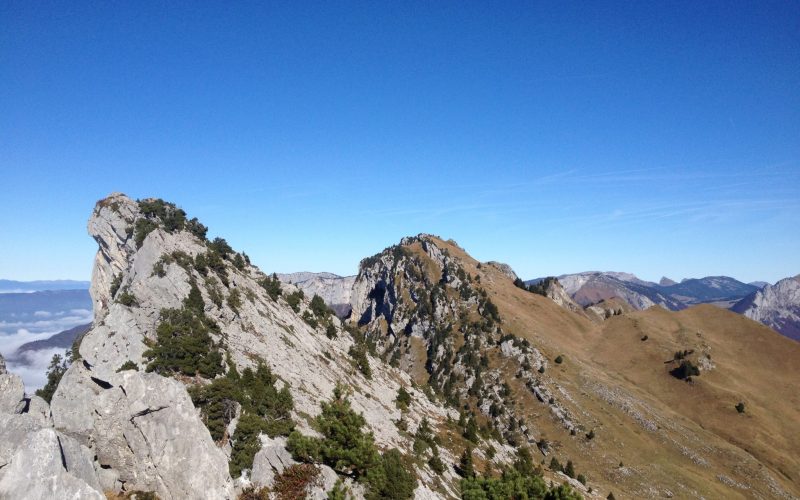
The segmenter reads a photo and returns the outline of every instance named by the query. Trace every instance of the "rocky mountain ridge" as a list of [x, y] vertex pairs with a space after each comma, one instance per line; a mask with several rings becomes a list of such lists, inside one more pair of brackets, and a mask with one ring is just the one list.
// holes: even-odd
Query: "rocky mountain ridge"
[[[262, 478], [245, 476], [235, 483], [228, 471], [230, 449], [215, 445], [188, 392], [193, 379], [202, 386], [209, 383], [198, 376], [175, 378], [142, 371], [148, 366], [148, 352], [159, 339], [157, 331], [164, 323], [164, 310], [179, 310], [189, 294], [199, 290], [204, 315], [217, 325], [211, 345], [224, 345], [229, 369], [241, 371], [264, 362], [291, 392], [298, 428], [311, 432], [309, 424], [320, 411], [320, 402], [328, 400], [338, 382], [352, 389], [350, 403], [367, 421], [379, 446], [409, 446], [391, 421], [399, 415], [393, 399], [406, 378], [403, 373], [376, 365], [369, 380], [354, 369], [347, 351], [354, 341], [335, 318], [327, 318], [337, 334], [331, 339], [301, 316], [310, 309], [308, 297], [289, 304], [285, 301], [297, 288], [282, 284], [283, 294], [274, 301], [259, 283], [265, 276], [247, 263], [237, 267], [232, 251], [203, 275], [195, 259], [199, 256], [211, 256], [206, 242], [188, 230], [168, 227], [172, 209], [167, 206], [167, 217], [144, 214], [141, 205], [119, 194], [100, 201], [89, 222], [89, 231], [99, 244], [91, 287], [95, 308], [94, 326], [77, 348], [80, 361], [73, 362], [59, 383], [51, 402], [52, 424], [43, 438], [66, 436], [78, 443], [88, 460], [85, 484], [99, 496], [101, 492], [154, 491], [161, 498], [234, 498], [237, 490], [252, 482], [266, 481]], [[409, 386], [408, 392], [418, 395], [412, 403], [415, 411], [409, 419], [412, 428], [424, 416], [435, 422], [441, 421], [447, 413]], [[11, 467], [0, 469], [3, 483], [24, 481], [24, 475], [15, 476]], [[21, 447], [13, 464], [32, 460]], [[17, 482], [4, 490], [0, 482], [0, 496], [16, 490]], [[235, 418], [229, 422], [235, 440]]]
[[[543, 456], [580, 457], [583, 464], [607, 462], [610, 442], [598, 448], [594, 430], [601, 427], [629, 452], [641, 446], [640, 458], [649, 461], [664, 453], [662, 460], [677, 464], [686, 458], [713, 473], [719, 491], [709, 478], [699, 483], [687, 476], [688, 470], [677, 466], [659, 472], [660, 466], [609, 474], [596, 467], [587, 472], [594, 478], [599, 474], [637, 497], [706, 495], [732, 497], [727, 488], [736, 483], [744, 490], [779, 497], [787, 494], [774, 478], [744, 452], [729, 447], [738, 439], [728, 429], [749, 433], [733, 421], [727, 402], [705, 411], [703, 421], [677, 419], [669, 408], [682, 407], [687, 411], [704, 398], [715, 401], [731, 396], [724, 380], [744, 362], [741, 354], [730, 356], [731, 348], [756, 341], [772, 346], [768, 358], [776, 359], [791, 351], [791, 359], [800, 359], [798, 347], [767, 329], [735, 314], [708, 306], [684, 308], [685, 317], [659, 308], [639, 312], [610, 298], [598, 311], [576, 311], [555, 304], [558, 280], [541, 292], [533, 293], [515, 283], [506, 271], [475, 261], [453, 242], [421, 233], [362, 261], [353, 292], [353, 320], [361, 324], [377, 356], [411, 374], [418, 384], [426, 383], [484, 432], [517, 446], [531, 446]], [[762, 424], [779, 435], [788, 436], [787, 420], [779, 419]], [[619, 357], [621, 348], [634, 358], [620, 365], [597, 356], [598, 351]], [[777, 391], [759, 374], [760, 389], [746, 391], [754, 398]], [[645, 435], [628, 434], [623, 438], [611, 429], [632, 424], [644, 430]], [[618, 421], [604, 423], [605, 404], [623, 413]], [[700, 426], [709, 426], [711, 418], [723, 421], [711, 435]], [[686, 383], [704, 396], [681, 394]], [[768, 446], [755, 453], [763, 460], [770, 454]], [[793, 372], [782, 362], [781, 374]], [[794, 412], [782, 405], [783, 415]], [[603, 316], [598, 324], [591, 315]], [[570, 359], [577, 372], [565, 364]], [[687, 396], [697, 403], [686, 404]], [[619, 372], [625, 381], [611, 374]], [[705, 451], [696, 448], [701, 441]]]
[[[503, 498], [523, 494], [530, 498], [605, 498], [610, 490], [620, 497], [790, 498], [800, 492], [793, 470], [797, 468], [797, 375], [790, 367], [800, 361], [800, 347], [745, 317], [704, 305], [675, 313], [657, 308], [635, 312], [608, 299], [596, 313], [578, 307], [556, 280], [540, 294], [518, 285], [506, 266], [476, 261], [453, 241], [422, 233], [363, 260], [351, 288], [351, 319], [342, 323], [320, 297], [264, 273], [222, 239], [207, 240], [205, 227], [174, 205], [156, 199], [134, 201], [117, 193], [98, 203], [87, 225], [98, 246], [91, 287], [94, 310], [93, 328], [72, 348], [71, 359], [39, 396], [28, 396], [13, 375], [0, 374], [0, 415], [3, 437], [0, 441], [0, 498], [18, 498], [30, 489], [44, 496], [100, 498], [152, 492], [163, 498], [229, 498], [256, 494], [273, 498], [342, 498], [346, 493], [355, 498], [485, 498], [492, 490]], [[782, 373], [777, 385], [770, 370]]]
[[[316, 296], [310, 298], [296, 286], [274, 280], [250, 264], [246, 255], [232, 250], [223, 239], [205, 240], [205, 227], [176, 207], [160, 200], [132, 200], [118, 193], [98, 202], [87, 227], [99, 246], [92, 275], [93, 326], [72, 349], [71, 362], [52, 388], [51, 402], [25, 395], [18, 377], [4, 374], [1, 382], [3, 428], [17, 436], [4, 442], [0, 472], [0, 498], [18, 498], [27, 487], [48, 496], [92, 498], [151, 491], [161, 498], [234, 498], [251, 488], [277, 488], [285, 486], [284, 474], [304, 474], [303, 496], [324, 499], [331, 490], [348, 491], [355, 497], [382, 495], [388, 478], [406, 477], [398, 492], [412, 492], [416, 498], [444, 498], [458, 496], [460, 478], [453, 467], [461, 450], [439, 444], [438, 434], [460, 414], [418, 388], [409, 374], [373, 357], [357, 329], [342, 324]], [[354, 433], [370, 431], [357, 440], [362, 451], [346, 460], [373, 460], [368, 478], [326, 454], [336, 452], [326, 426], [329, 418], [344, 418]], [[437, 462], [411, 459], [421, 435]], [[513, 460], [514, 449], [495, 441], [495, 461], [499, 464]], [[393, 472], [374, 476], [381, 467]]]
[[794, 277], [783, 279], [772, 285], [768, 284], [739, 301], [730, 309], [768, 326], [788, 337], [800, 341], [800, 275]]

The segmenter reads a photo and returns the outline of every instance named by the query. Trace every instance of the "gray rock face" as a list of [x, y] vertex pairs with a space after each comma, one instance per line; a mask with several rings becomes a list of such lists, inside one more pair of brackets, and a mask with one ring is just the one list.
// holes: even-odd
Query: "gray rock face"
[[317, 479], [308, 492], [306, 496], [306, 500], [326, 500], [328, 497], [326, 493], [332, 489], [338, 480], [338, 476], [334, 470], [325, 465], [318, 466], [319, 472]]
[[127, 370], [99, 383], [91, 380], [92, 372], [80, 365], [73, 365], [63, 379], [53, 399], [52, 411], [56, 428], [91, 445], [99, 466], [115, 473], [103, 475], [103, 488], [113, 490], [124, 484], [128, 490], [154, 491], [162, 498], [230, 498], [234, 497], [232, 482], [227, 471], [227, 460], [223, 452], [215, 446], [207, 429], [200, 419], [182, 383], [158, 375]]
[[48, 404], [36, 395], [26, 401], [19, 377], [4, 373], [5, 383], [0, 383], [0, 399], [13, 403], [0, 407], [0, 499], [33, 498], [104, 498], [100, 493], [100, 486], [93, 466], [91, 451], [73, 438], [52, 430]]
[[24, 397], [25, 395], [25, 389], [22, 379], [16, 375], [8, 373], [0, 374], [0, 413], [21, 413], [25, 405]]
[[12, 456], [22, 444], [29, 433], [33, 432], [42, 428], [34, 417], [24, 414], [14, 414], [0, 413], [0, 476], [4, 473], [4, 467], [10, 463]]
[[[414, 395], [407, 419], [413, 428], [425, 416], [433, 424], [444, 422], [448, 412], [413, 388], [408, 374], [371, 359], [372, 377], [367, 380], [353, 365], [348, 351], [354, 342], [336, 317], [330, 320], [338, 333], [334, 339], [327, 338], [324, 326], [312, 327], [302, 318], [314, 293], [325, 293], [329, 297], [345, 297], [352, 278], [339, 278], [334, 287], [310, 288], [295, 312], [285, 298], [298, 287], [283, 283], [283, 294], [275, 301], [258, 282], [266, 276], [253, 265], [235, 267], [230, 259], [223, 262], [225, 269], [201, 272], [192, 263], [195, 257], [208, 251], [207, 244], [187, 231], [167, 231], [161, 227], [147, 234], [138, 249], [132, 229], [142, 215], [136, 202], [116, 193], [98, 204], [87, 227], [99, 246], [90, 290], [96, 307], [93, 328], [84, 336], [79, 349], [82, 359], [71, 366], [62, 379], [51, 403], [52, 424], [57, 432], [70, 437], [91, 452], [99, 486], [104, 491], [155, 491], [161, 499], [194, 498], [236, 498], [223, 445], [216, 446], [188, 396], [186, 385], [201, 381], [184, 379], [180, 381], [150, 373], [117, 370], [129, 360], [143, 370], [149, 361], [144, 356], [148, 343], [155, 341], [160, 313], [164, 308], [180, 308], [195, 282], [205, 303], [205, 315], [219, 326], [222, 337], [213, 334], [239, 371], [263, 361], [282, 384], [287, 384], [293, 395], [298, 430], [311, 433], [310, 420], [320, 412], [320, 402], [330, 398], [338, 382], [352, 389], [350, 399], [353, 409], [363, 414], [379, 448], [398, 448], [410, 453], [413, 441], [400, 433], [394, 423], [401, 415], [394, 401], [401, 384]], [[250, 475], [256, 483], [266, 485], [291, 461], [283, 440], [275, 440], [259, 452]], [[118, 300], [123, 292], [135, 296], [134, 305], [122, 305]], [[237, 293], [241, 301], [233, 308], [228, 298]], [[318, 276], [317, 285], [336, 278]], [[173, 255], [183, 255], [183, 263], [176, 262]], [[235, 434], [235, 422], [228, 429]], [[322, 493], [331, 487], [325, 483]]]
[[547, 297], [554, 301], [555, 303], [564, 308], [573, 312], [581, 313], [584, 309], [572, 299], [558, 280], [554, 280], [550, 284], [545, 292]]
[[800, 275], [794, 277], [781, 280], [772, 286], [768, 284], [735, 304], [730, 309], [768, 326], [788, 337], [800, 341]]
[[100, 248], [96, 256], [92, 276], [90, 292], [94, 302], [95, 324], [108, 311], [107, 307], [112, 301], [111, 292], [111, 284], [115, 276], [127, 268], [129, 258], [136, 250], [133, 238], [133, 224], [136, 217], [140, 215], [137, 205], [120, 193], [114, 193], [97, 204], [88, 223], [88, 231], [98, 243]]
[[0, 498], [14, 499], [19, 498], [65, 498], [102, 500], [105, 498], [97, 488], [98, 484], [87, 450], [71, 439], [51, 429], [43, 429], [28, 433], [11, 458], [7, 466], [0, 470]]
[[255, 455], [251, 477], [251, 481], [256, 488], [272, 487], [275, 476], [280, 474], [288, 467], [296, 463], [292, 458], [290, 453], [286, 449], [286, 439], [281, 437], [273, 439], [262, 435], [262, 447], [259, 452]]
[[330, 273], [320, 273], [298, 272], [299, 273], [281, 274], [276, 275], [282, 282], [293, 284], [304, 291], [309, 298], [318, 295], [323, 299], [328, 306], [334, 309], [339, 317], [345, 317], [351, 311], [349, 307], [353, 284], [356, 280], [356, 276], [351, 276], [343, 277]]
[[49, 404], [42, 398], [35, 395], [29, 398], [27, 414], [34, 418], [41, 427], [52, 427], [53, 425]]

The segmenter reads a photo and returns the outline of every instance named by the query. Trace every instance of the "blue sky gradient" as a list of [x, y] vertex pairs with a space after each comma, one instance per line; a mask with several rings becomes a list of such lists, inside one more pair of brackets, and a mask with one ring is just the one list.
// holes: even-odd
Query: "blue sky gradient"
[[158, 196], [177, 203], [268, 271], [326, 271], [355, 274], [359, 260], [410, 234], [428, 232], [455, 239], [477, 259], [508, 261], [524, 278], [589, 270], [629, 271], [650, 280], [726, 274], [745, 281], [778, 279], [800, 273], [800, 2], [626, 2], [622, 3], [448, 2], [251, 2], [220, 3], [138, 2], [10, 2], [0, 4], [0, 277], [12, 279], [88, 279], [96, 246], [84, 229], [95, 201], [116, 190], [134, 197]]

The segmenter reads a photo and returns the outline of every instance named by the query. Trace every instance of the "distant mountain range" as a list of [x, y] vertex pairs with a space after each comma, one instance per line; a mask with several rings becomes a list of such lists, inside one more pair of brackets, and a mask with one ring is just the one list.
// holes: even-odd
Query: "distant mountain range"
[[[696, 279], [684, 279], [679, 283], [664, 276], [658, 283], [643, 281], [631, 273], [592, 271], [565, 275], [556, 277], [566, 293], [575, 303], [586, 309], [612, 299], [621, 300], [635, 309], [642, 310], [657, 305], [669, 310], [678, 311], [697, 304], [710, 304], [735, 311], [762, 323], [790, 338], [800, 340], [800, 276], [784, 279], [774, 285], [761, 281], [744, 283], [728, 276], [712, 276]], [[538, 278], [524, 282], [528, 286], [540, 282], [545, 278]]]
[[26, 293], [38, 291], [59, 290], [72, 290], [79, 289], [88, 290], [90, 283], [89, 281], [60, 280], [40, 281], [19, 281], [0, 279], [0, 293]]
[[[695, 304], [706, 303], [724, 303], [728, 306], [759, 288], [728, 277], [710, 277], [684, 280], [680, 283], [673, 282], [667, 285], [644, 281], [629, 273], [603, 272], [585, 272], [558, 276], [559, 280], [569, 295], [579, 304], [585, 307], [600, 301], [616, 297], [628, 302], [634, 309], [644, 310], [656, 304], [670, 310], [680, 310]], [[538, 283], [542, 278], [526, 281], [528, 285]], [[661, 283], [668, 283], [672, 280], [662, 279]]]
[[[592, 271], [558, 276], [560, 282], [568, 293], [576, 302], [584, 307], [612, 297], [623, 299], [636, 309], [642, 310], [657, 304], [670, 310], [680, 310], [693, 305], [704, 303], [712, 303], [727, 307], [746, 296], [758, 290], [759, 287], [741, 282], [733, 278], [724, 276], [713, 276], [696, 279], [685, 279], [678, 283], [664, 277], [659, 284], [642, 280], [630, 273]], [[526, 281], [526, 284], [539, 283], [543, 278]]]
[[27, 352], [52, 349], [56, 348], [67, 349], [71, 347], [77, 337], [84, 334], [90, 330], [92, 325], [91, 323], [86, 323], [60, 332], [45, 339], [37, 340], [26, 343], [17, 348], [16, 355], [20, 356]]

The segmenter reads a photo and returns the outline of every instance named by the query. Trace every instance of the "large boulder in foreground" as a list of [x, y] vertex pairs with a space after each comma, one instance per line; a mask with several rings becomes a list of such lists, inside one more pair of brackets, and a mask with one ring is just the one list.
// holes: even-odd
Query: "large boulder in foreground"
[[185, 388], [180, 382], [151, 373], [142, 373], [130, 370], [116, 374], [107, 381], [93, 378], [91, 371], [81, 364], [76, 364], [69, 369], [53, 398], [52, 411], [56, 428], [91, 446], [102, 472], [100, 480], [103, 490], [120, 490], [124, 484], [126, 490], [154, 491], [163, 499], [194, 498], [233, 498], [234, 492], [225, 455], [213, 442], [207, 429], [200, 419]]
[[36, 498], [93, 499], [102, 500], [106, 497], [100, 492], [88, 450], [69, 438], [51, 429], [41, 429], [37, 431], [28, 433], [7, 466], [2, 469], [3, 474], [0, 478], [0, 498]]

